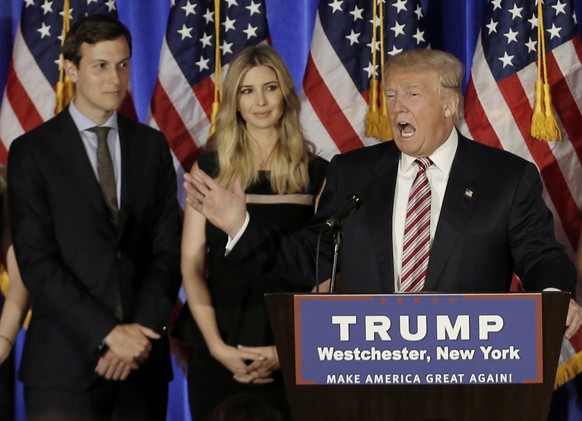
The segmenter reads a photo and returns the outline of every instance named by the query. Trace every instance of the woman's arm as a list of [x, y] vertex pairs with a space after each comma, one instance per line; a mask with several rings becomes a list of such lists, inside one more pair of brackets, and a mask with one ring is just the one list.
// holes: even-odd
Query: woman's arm
[[236, 376], [244, 381], [248, 375], [248, 370], [245, 361], [261, 359], [259, 355], [246, 351], [239, 350], [235, 347], [227, 345], [222, 338], [217, 324], [215, 311], [209, 291], [205, 275], [206, 245], [205, 229], [206, 219], [203, 215], [189, 206], [186, 206], [184, 217], [181, 252], [181, 266], [183, 285], [190, 311], [200, 330], [211, 354], [215, 358]]
[[17, 335], [20, 329], [29, 308], [29, 295], [22, 281], [12, 246], [10, 246], [7, 253], [7, 269], [10, 281], [9, 288], [0, 320], [0, 365], [4, 362], [9, 355]]

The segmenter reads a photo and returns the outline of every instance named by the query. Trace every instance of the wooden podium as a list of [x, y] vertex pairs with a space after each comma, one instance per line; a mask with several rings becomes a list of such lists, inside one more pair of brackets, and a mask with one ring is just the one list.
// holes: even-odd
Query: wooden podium
[[509, 420], [547, 420], [564, 329], [570, 293], [560, 292], [543, 292], [542, 297], [543, 352], [543, 383], [527, 384], [476, 384], [368, 385], [297, 385], [295, 381], [295, 325], [294, 294], [286, 293], [266, 294], [267, 305], [278, 351], [287, 394], [295, 421], [343, 421], [432, 420], [436, 421], [455, 420]]

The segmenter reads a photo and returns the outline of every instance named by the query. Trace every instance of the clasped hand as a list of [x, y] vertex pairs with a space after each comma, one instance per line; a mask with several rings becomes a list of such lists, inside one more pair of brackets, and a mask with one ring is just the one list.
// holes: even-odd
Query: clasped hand
[[136, 369], [148, 359], [152, 346], [152, 340], [157, 340], [161, 336], [154, 331], [144, 326], [137, 324], [122, 324], [115, 327], [105, 338], [105, 342], [108, 348], [107, 352], [100, 358], [95, 370], [99, 375], [109, 380], [121, 381], [126, 379], [132, 370]]
[[275, 346], [249, 347], [240, 345], [236, 347], [224, 345], [212, 352], [213, 357], [233, 373], [233, 378], [240, 383], [249, 384], [265, 384], [274, 382], [273, 373], [279, 369], [279, 361], [277, 352]]

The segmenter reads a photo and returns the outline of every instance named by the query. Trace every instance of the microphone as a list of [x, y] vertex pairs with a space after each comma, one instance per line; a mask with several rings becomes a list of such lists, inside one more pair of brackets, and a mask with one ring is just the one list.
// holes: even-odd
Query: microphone
[[335, 228], [352, 212], [358, 209], [361, 205], [361, 199], [359, 195], [353, 194], [346, 200], [330, 218], [326, 220], [325, 224], [331, 229]]

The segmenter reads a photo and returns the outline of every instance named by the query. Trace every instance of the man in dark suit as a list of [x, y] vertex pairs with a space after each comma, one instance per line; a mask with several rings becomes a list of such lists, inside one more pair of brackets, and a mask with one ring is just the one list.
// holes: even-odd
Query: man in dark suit
[[22, 278], [32, 298], [33, 314], [26, 338], [19, 375], [25, 386], [25, 403], [29, 419], [117, 419], [164, 420], [166, 414], [168, 382], [171, 378], [171, 364], [165, 324], [177, 297], [180, 282], [179, 265], [180, 218], [176, 195], [176, 177], [166, 138], [160, 132], [126, 118], [116, 112], [128, 91], [131, 36], [124, 24], [107, 17], [94, 15], [79, 20], [70, 30], [63, 46], [66, 73], [75, 85], [75, 97], [66, 109], [44, 124], [15, 140], [10, 147], [8, 176], [12, 237]]
[[[305, 230], [283, 238], [274, 235], [259, 221], [245, 217], [244, 196], [238, 188], [226, 192], [199, 170], [185, 176], [189, 204], [226, 232], [232, 240], [227, 246], [229, 258], [241, 262], [251, 255], [255, 264], [262, 258], [264, 271], [274, 267], [282, 277], [292, 282], [313, 283], [314, 263], [318, 234], [325, 223], [354, 193], [360, 195], [361, 207], [342, 223], [343, 238], [336, 293], [381, 293], [431, 291], [444, 292], [505, 292], [509, 290], [513, 273], [517, 273], [525, 290], [538, 291], [551, 288], [574, 293], [576, 281], [574, 266], [555, 239], [551, 213], [541, 197], [543, 187], [537, 170], [534, 165], [508, 152], [489, 147], [467, 139], [456, 130], [454, 124], [459, 119], [462, 99], [461, 86], [463, 66], [455, 57], [442, 51], [421, 49], [407, 51], [393, 57], [386, 64], [384, 85], [394, 142], [389, 142], [338, 155], [331, 161], [317, 214]], [[580, 308], [572, 298], [568, 314], [566, 336], [570, 337], [582, 323]], [[330, 237], [324, 235], [320, 255], [323, 264], [319, 273], [329, 274], [332, 259]], [[418, 234], [411, 234], [414, 223], [409, 221], [408, 213], [424, 221]], [[416, 253], [407, 250], [420, 237], [426, 239], [418, 244]], [[422, 201], [410, 193], [417, 190], [428, 200]]]

